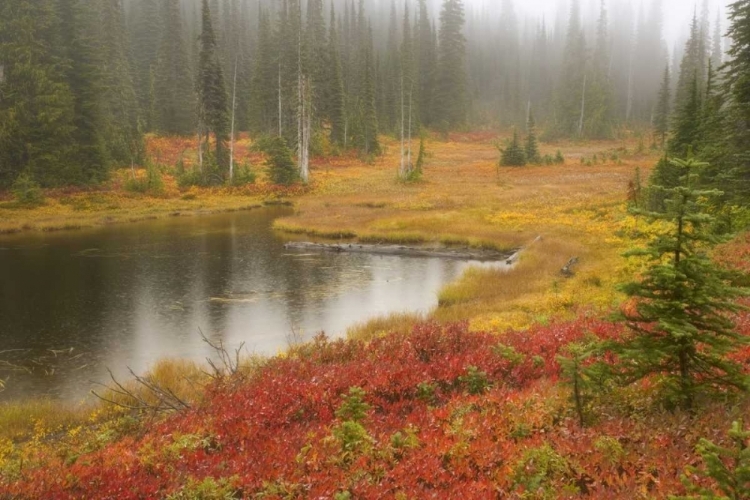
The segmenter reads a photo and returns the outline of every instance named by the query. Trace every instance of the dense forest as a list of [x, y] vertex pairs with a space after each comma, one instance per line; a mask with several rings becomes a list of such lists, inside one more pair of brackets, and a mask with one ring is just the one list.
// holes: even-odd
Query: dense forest
[[[0, 186], [9, 187], [21, 177], [46, 186], [98, 183], [107, 177], [108, 168], [144, 162], [143, 134], [197, 135], [200, 169], [211, 173], [200, 182], [223, 182], [234, 175], [230, 141], [239, 132], [250, 132], [255, 138], [281, 136], [285, 144], [268, 140], [280, 156], [294, 157], [301, 180], [307, 180], [309, 155], [355, 148], [366, 156], [379, 154], [379, 135], [417, 136], [422, 128], [445, 131], [463, 128], [513, 126], [524, 132], [533, 121], [543, 130], [542, 139], [574, 138], [603, 139], [638, 129], [671, 156], [697, 155], [715, 165], [709, 179], [729, 188], [728, 196], [747, 194], [749, 169], [743, 148], [748, 134], [746, 102], [750, 22], [750, 3], [742, 0], [729, 6], [729, 23], [706, 2], [695, 10], [688, 38], [668, 48], [663, 31], [665, 11], [658, 0], [637, 9], [629, 2], [592, 2], [586, 10], [575, 0], [558, 9], [555, 19], [521, 17], [511, 0], [470, 7], [460, 0], [279, 0], [5, 0], [0, 7]], [[664, 161], [655, 172], [660, 184], [670, 184], [669, 162]]]

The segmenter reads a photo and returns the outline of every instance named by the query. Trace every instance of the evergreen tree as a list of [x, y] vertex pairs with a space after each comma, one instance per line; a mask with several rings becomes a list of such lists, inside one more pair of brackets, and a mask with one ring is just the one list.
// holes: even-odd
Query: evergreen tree
[[104, 122], [101, 105], [102, 74], [100, 70], [101, 62], [101, 55], [93, 37], [95, 18], [91, 5], [80, 0], [58, 0], [57, 9], [58, 20], [57, 29], [57, 49], [64, 60], [65, 79], [73, 95], [74, 106], [71, 163], [65, 177], [69, 183], [81, 184], [102, 182], [107, 176], [108, 161], [103, 134]]
[[299, 180], [299, 173], [293, 157], [292, 153], [283, 137], [277, 136], [269, 140], [264, 150], [267, 157], [266, 164], [270, 180], [273, 184], [284, 185], [290, 185]]
[[279, 62], [274, 56], [277, 52], [273, 29], [268, 12], [261, 7], [258, 16], [258, 23], [256, 49], [250, 99], [250, 114], [251, 130], [257, 134], [262, 133], [277, 133], [279, 128], [278, 124], [279, 116], [278, 106], [279, 100]]
[[309, 76], [312, 87], [313, 105], [315, 112], [315, 122], [319, 123], [321, 117], [330, 117], [330, 100], [329, 96], [331, 64], [328, 58], [328, 47], [322, 0], [308, 0], [307, 7], [307, 21], [305, 33], [304, 54], [305, 60], [304, 73]]
[[729, 123], [727, 151], [728, 161], [722, 166], [728, 181], [721, 185], [727, 194], [739, 203], [747, 205], [750, 198], [750, 156], [747, 147], [750, 142], [750, 62], [750, 5], [749, 1], [737, 1], [730, 5], [729, 13], [730, 25], [728, 35], [732, 41], [728, 54], [728, 59], [724, 66], [724, 93], [730, 97], [728, 104], [727, 119]]
[[194, 93], [189, 62], [184, 42], [179, 0], [167, 0], [163, 5], [163, 12], [162, 16], [164, 29], [160, 45], [159, 54], [154, 74], [154, 129], [165, 135], [188, 135], [194, 132]]
[[229, 160], [226, 144], [229, 132], [229, 122], [227, 96], [221, 64], [218, 59], [216, 38], [213, 30], [211, 14], [207, 0], [203, 0], [202, 9], [202, 30], [200, 38], [200, 53], [198, 75], [199, 126], [205, 135], [206, 141], [213, 132], [215, 143], [215, 157], [219, 167], [222, 171], [228, 167]]
[[610, 138], [613, 132], [613, 110], [611, 82], [609, 76], [610, 68], [608, 22], [608, 16], [606, 8], [602, 0], [600, 15], [597, 30], [596, 46], [592, 63], [591, 82], [585, 96], [585, 102], [582, 108], [584, 113], [583, 120], [584, 124], [583, 133], [586, 137], [597, 139]]
[[2, 67], [0, 85], [0, 186], [8, 187], [23, 173], [46, 185], [67, 183], [64, 173], [70, 160], [68, 156], [73, 130], [73, 96], [63, 74], [63, 62], [55, 53], [54, 29], [56, 17], [52, 0], [4, 0], [0, 5], [0, 59]]
[[699, 137], [701, 126], [701, 96], [699, 90], [698, 75], [694, 74], [688, 93], [684, 96], [684, 100], [675, 117], [674, 122], [674, 130], [668, 144], [668, 151], [671, 156], [676, 157], [685, 157], [695, 150]]
[[586, 87], [587, 83], [586, 62], [586, 44], [584, 34], [580, 22], [580, 13], [578, 0], [572, 0], [570, 18], [564, 53], [563, 66], [556, 98], [554, 131], [565, 136], [581, 135], [582, 127], [582, 109], [585, 113]]
[[530, 112], [527, 127], [527, 137], [525, 147], [525, 157], [528, 162], [533, 163], [539, 163], [541, 159], [538, 146], [538, 141], [536, 135], [536, 128], [533, 113]]
[[465, 64], [466, 50], [466, 40], [463, 34], [464, 16], [463, 0], [444, 0], [440, 17], [441, 25], [439, 35], [439, 79], [436, 90], [436, 99], [437, 115], [445, 128], [455, 127], [465, 122], [466, 115], [466, 68]]
[[331, 139], [333, 143], [339, 146], [344, 146], [345, 122], [346, 118], [345, 113], [345, 98], [341, 59], [340, 54], [338, 33], [336, 29], [336, 19], [334, 9], [332, 5], [331, 10], [331, 18], [329, 40], [329, 56], [331, 63], [332, 77], [331, 81], [329, 117], [331, 124]]
[[370, 42], [365, 50], [364, 79], [363, 83], [362, 104], [362, 118], [361, 122], [362, 138], [362, 149], [366, 155], [377, 155], [381, 153], [378, 135], [378, 126], [375, 89], [375, 74], [373, 60], [373, 50], [371, 44], [371, 30], [367, 29], [370, 34]]
[[416, 97], [419, 123], [428, 127], [432, 122], [437, 62], [437, 49], [427, 7], [426, 0], [418, 0], [419, 14], [415, 38], [417, 46], [415, 50], [417, 79], [416, 88], [417, 86]]
[[671, 96], [671, 88], [669, 66], [667, 65], [665, 69], [661, 87], [659, 93], [657, 105], [654, 120], [654, 130], [655, 136], [659, 139], [661, 147], [665, 147], [667, 135], [669, 131], [670, 106]]
[[102, 61], [103, 89], [101, 106], [105, 119], [104, 136], [110, 158], [120, 164], [127, 164], [141, 159], [144, 148], [138, 120], [138, 103], [133, 82], [126, 42], [126, 34], [121, 0], [108, 0], [100, 3], [98, 17], [100, 29], [98, 35], [102, 50]]
[[161, 45], [162, 21], [162, 10], [158, 0], [134, 0], [132, 9], [134, 13], [130, 25], [131, 52], [133, 56], [134, 82], [140, 107], [139, 115], [143, 122], [144, 130], [149, 131], [154, 129], [156, 120], [154, 105], [153, 85], [154, 73], [156, 69], [158, 54]]
[[517, 130], [514, 128], [512, 141], [510, 143], [506, 148], [501, 151], [501, 157], [500, 164], [503, 166], [522, 166], [526, 165], [526, 155], [523, 147], [520, 142]]
[[651, 263], [640, 280], [623, 285], [622, 290], [634, 300], [634, 307], [621, 311], [620, 316], [632, 334], [621, 341], [609, 345], [620, 361], [616, 368], [618, 373], [627, 384], [654, 375], [658, 376], [671, 401], [684, 408], [690, 408], [702, 389], [748, 389], [748, 379], [742, 366], [727, 357], [736, 349], [750, 343], [750, 339], [738, 333], [728, 313], [741, 309], [734, 299], [747, 294], [747, 289], [731, 285], [738, 276], [720, 267], [711, 260], [709, 252], [718, 240], [711, 230], [712, 217], [706, 211], [706, 200], [719, 194], [715, 191], [703, 191], [696, 188], [698, 169], [705, 165], [692, 160], [672, 160], [673, 165], [680, 174], [680, 184], [675, 187], [653, 187], [666, 191], [667, 213], [648, 213], [652, 218], [669, 222], [671, 228], [656, 236], [646, 248], [632, 251], [625, 255], [646, 257]]
[[680, 64], [680, 72], [675, 95], [675, 108], [679, 110], [691, 99], [694, 90], [694, 86], [699, 95], [703, 92], [707, 73], [707, 56], [705, 42], [705, 38], [700, 28], [700, 24], [697, 16], [694, 16], [691, 26], [690, 32], [690, 36], [685, 46], [684, 54]]

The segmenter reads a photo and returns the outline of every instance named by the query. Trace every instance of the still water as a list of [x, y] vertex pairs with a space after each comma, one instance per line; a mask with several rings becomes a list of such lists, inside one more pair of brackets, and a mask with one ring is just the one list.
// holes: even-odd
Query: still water
[[244, 341], [249, 351], [271, 355], [285, 348], [294, 335], [307, 339], [323, 330], [330, 336], [343, 336], [348, 326], [379, 314], [406, 311], [428, 311], [437, 304], [437, 293], [443, 285], [457, 278], [467, 266], [481, 264], [451, 260], [355, 254], [308, 254], [285, 251], [283, 235], [272, 231], [273, 219], [291, 213], [289, 208], [269, 208], [248, 212], [152, 221], [69, 233], [19, 235], [0, 238], [0, 379], [6, 380], [0, 401], [39, 396], [75, 401], [86, 396], [94, 382], [107, 382], [107, 367], [124, 379], [128, 367], [141, 374], [161, 358], [176, 357], [203, 360], [212, 353], [201, 339], [200, 332], [233, 348]]

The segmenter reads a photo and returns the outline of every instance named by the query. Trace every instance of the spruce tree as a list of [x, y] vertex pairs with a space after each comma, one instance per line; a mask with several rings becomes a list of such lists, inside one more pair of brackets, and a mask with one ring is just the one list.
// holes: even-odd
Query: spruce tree
[[100, 2], [98, 16], [99, 25], [98, 38], [102, 48], [102, 62], [103, 88], [101, 105], [105, 120], [104, 136], [110, 158], [122, 166], [141, 160], [145, 149], [139, 124], [138, 105], [128, 54], [124, 17], [120, 0]]
[[428, 126], [432, 124], [437, 64], [437, 51], [426, 0], [418, 0], [419, 13], [415, 37], [416, 43], [415, 54], [416, 60], [417, 86], [416, 97], [419, 123], [424, 126]]
[[333, 143], [339, 146], [344, 146], [345, 122], [346, 118], [345, 114], [346, 110], [345, 94], [341, 59], [339, 47], [340, 42], [336, 28], [336, 20], [334, 8], [331, 5], [331, 16], [329, 40], [329, 59], [331, 63], [332, 78], [329, 93], [330, 102], [329, 115], [331, 126], [331, 139]]
[[218, 58], [216, 38], [213, 29], [211, 13], [207, 0], [203, 0], [202, 11], [202, 30], [200, 38], [200, 53], [198, 75], [199, 126], [205, 135], [206, 139], [213, 133], [215, 142], [215, 158], [223, 175], [229, 163], [228, 153], [226, 144], [229, 132], [229, 122], [227, 96], [221, 64]]
[[64, 176], [69, 159], [68, 155], [73, 131], [73, 96], [64, 77], [62, 60], [54, 53], [55, 41], [54, 32], [56, 16], [52, 0], [4, 0], [0, 5], [0, 60], [2, 64], [2, 77], [0, 81], [0, 117], [0, 186], [9, 187], [22, 173], [45, 185], [65, 184], [69, 181]]
[[269, 177], [273, 184], [284, 185], [289, 185], [299, 180], [299, 172], [292, 153], [283, 137], [277, 136], [269, 140], [263, 152], [267, 155], [266, 165]]
[[512, 140], [506, 148], [501, 151], [501, 157], [500, 164], [503, 166], [522, 166], [526, 165], [526, 155], [523, 147], [520, 142], [517, 130], [514, 128]]
[[668, 151], [671, 156], [676, 157], [684, 157], [694, 150], [698, 142], [701, 125], [701, 95], [699, 91], [699, 77], [696, 72], [694, 75], [689, 88], [689, 92], [685, 94], [684, 99], [674, 118], [674, 126], [673, 133], [668, 144]]
[[464, 18], [464, 8], [462, 0], [444, 0], [440, 16], [441, 25], [439, 35], [439, 77], [436, 90], [436, 106], [438, 119], [443, 123], [443, 127], [451, 128], [464, 123], [466, 116], [466, 105], [467, 101], [466, 88], [466, 67], [465, 63], [466, 53], [466, 40], [463, 34]]
[[723, 166], [728, 181], [721, 185], [730, 197], [739, 203], [747, 205], [750, 198], [750, 155], [747, 150], [750, 139], [750, 62], [750, 5], [749, 1], [737, 1], [730, 5], [729, 13], [730, 25], [728, 35], [732, 41], [728, 54], [728, 59], [724, 66], [724, 93], [730, 97], [728, 104], [727, 119], [730, 126], [728, 130], [728, 159]]
[[527, 137], [524, 150], [526, 160], [530, 163], [539, 163], [541, 159], [538, 146], [538, 141], [536, 135], [536, 131], [534, 115], [530, 111], [527, 126]]
[[718, 241], [711, 228], [713, 220], [707, 209], [707, 200], [721, 193], [697, 189], [698, 170], [706, 165], [692, 160], [672, 160], [672, 165], [681, 175], [679, 185], [672, 187], [652, 187], [666, 192], [667, 208], [666, 213], [647, 213], [651, 218], [668, 222], [669, 228], [656, 236], [645, 248], [628, 252], [627, 256], [645, 257], [650, 263], [640, 280], [623, 285], [621, 290], [635, 302], [620, 313], [620, 318], [628, 327], [631, 334], [609, 346], [619, 359], [616, 371], [624, 382], [629, 383], [656, 375], [669, 400], [682, 408], [690, 408], [702, 390], [748, 389], [748, 378], [741, 365], [730, 359], [729, 355], [738, 348], [750, 343], [750, 339], [737, 332], [729, 314], [742, 308], [735, 302], [737, 298], [748, 294], [748, 289], [736, 286], [738, 275], [722, 268], [711, 260], [710, 251]]
[[154, 74], [154, 108], [155, 114], [154, 129], [165, 135], [188, 135], [194, 132], [194, 105], [195, 99], [188, 56], [185, 47], [180, 10], [179, 0], [167, 0], [163, 5], [163, 11], [162, 15], [164, 30], [162, 36], [157, 63]]
[[145, 131], [152, 131], [156, 125], [156, 120], [154, 107], [153, 78], [157, 63], [158, 53], [161, 45], [162, 21], [162, 15], [163, 11], [158, 0], [134, 0], [132, 8], [133, 12], [132, 20], [129, 24], [130, 28], [131, 53], [133, 58], [134, 82], [140, 107], [140, 115]]
[[64, 76], [74, 98], [74, 107], [71, 163], [65, 177], [68, 182], [74, 184], [98, 183], [104, 180], [108, 173], [108, 159], [103, 135], [104, 121], [101, 105], [102, 82], [101, 55], [93, 35], [96, 18], [91, 4], [80, 0], [58, 0], [57, 7], [58, 22], [57, 27], [57, 49], [64, 62]]
[[266, 134], [277, 133], [279, 116], [278, 107], [279, 98], [278, 94], [279, 62], [275, 56], [278, 46], [274, 36], [274, 32], [268, 12], [261, 7], [259, 11], [255, 59], [250, 98], [250, 118], [251, 130], [257, 134]]
[[671, 88], [669, 66], [667, 65], [665, 69], [661, 87], [659, 92], [656, 110], [654, 120], [654, 131], [655, 135], [659, 140], [662, 148], [665, 147], [667, 135], [669, 131], [670, 107], [671, 95]]
[[379, 134], [378, 122], [377, 118], [375, 81], [376, 77], [373, 58], [372, 37], [371, 31], [368, 27], [368, 43], [365, 49], [365, 55], [363, 81], [361, 130], [362, 136], [362, 150], [367, 155], [377, 155], [381, 152], [378, 134]]

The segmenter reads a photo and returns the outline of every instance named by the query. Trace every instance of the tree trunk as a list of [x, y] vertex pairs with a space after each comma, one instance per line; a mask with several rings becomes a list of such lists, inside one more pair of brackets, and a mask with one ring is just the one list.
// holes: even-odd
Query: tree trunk
[[279, 63], [278, 78], [278, 134], [280, 138], [283, 134], [282, 121], [282, 87], [281, 82], [282, 84], [281, 71], [281, 63]]
[[409, 115], [408, 138], [408, 150], [407, 169], [410, 174], [413, 170], [412, 161], [412, 99], [413, 89], [410, 88], [409, 101]]
[[230, 153], [229, 176], [230, 185], [232, 183], [234, 174], [234, 155], [235, 133], [236, 98], [237, 72], [237, 58], [235, 58], [232, 99], [231, 131], [230, 142]]
[[584, 73], [583, 87], [581, 101], [581, 109], [578, 128], [578, 135], [582, 137], [583, 130], [585, 110], [585, 99], [587, 79], [587, 75]]
[[404, 145], [405, 138], [404, 135], [404, 79], [402, 74], [401, 79], [400, 97], [401, 99], [401, 125], [400, 160], [399, 175], [402, 179], [405, 178], [406, 170], [405, 166]]

